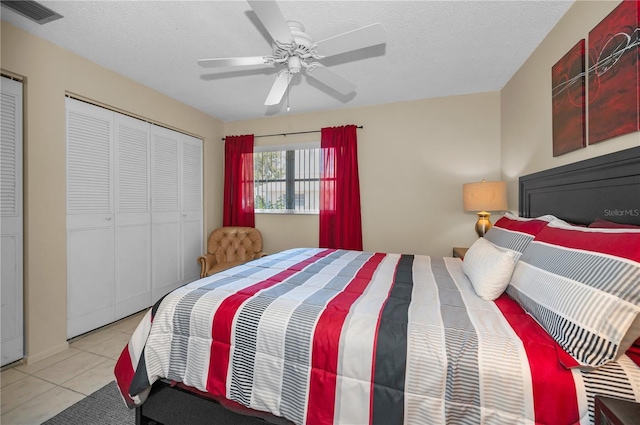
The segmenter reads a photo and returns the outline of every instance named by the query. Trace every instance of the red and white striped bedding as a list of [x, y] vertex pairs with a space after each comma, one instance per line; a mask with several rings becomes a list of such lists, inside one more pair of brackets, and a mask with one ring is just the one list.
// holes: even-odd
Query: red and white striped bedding
[[592, 423], [594, 394], [605, 394], [640, 401], [640, 368], [626, 356], [593, 370], [565, 369], [557, 359], [563, 352], [553, 339], [506, 294], [491, 303], [477, 297], [458, 259], [320, 249], [296, 249], [278, 253], [188, 284], [170, 293], [147, 313], [116, 364], [116, 380], [129, 407], [143, 403], [153, 382], [164, 377], [259, 410], [283, 417], [297, 424], [559, 424]]

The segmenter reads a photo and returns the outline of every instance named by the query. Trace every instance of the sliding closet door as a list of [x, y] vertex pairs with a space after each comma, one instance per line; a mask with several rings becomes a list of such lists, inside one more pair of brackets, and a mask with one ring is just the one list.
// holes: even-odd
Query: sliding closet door
[[115, 132], [115, 156], [116, 160], [115, 175], [116, 188], [115, 193], [116, 202], [115, 225], [115, 320], [149, 307], [151, 296], [151, 236], [150, 213], [150, 126], [146, 122], [119, 114], [114, 112]]
[[182, 232], [183, 238], [182, 243], [183, 247], [182, 254], [183, 282], [190, 282], [199, 278], [200, 274], [200, 266], [196, 259], [203, 253], [203, 218], [202, 195], [202, 141], [189, 136], [183, 135], [182, 154], [182, 201], [181, 205], [182, 217]]
[[162, 296], [186, 282], [199, 278], [199, 269], [196, 259], [202, 252], [202, 145], [201, 140], [102, 108], [72, 99], [67, 99], [67, 186], [68, 338], [73, 337], [149, 307]]
[[181, 135], [173, 131], [153, 125], [151, 126], [152, 202], [152, 303], [182, 283], [181, 262], [181, 235], [180, 186], [180, 157]]
[[71, 99], [67, 99], [67, 280], [67, 317], [69, 338], [114, 321], [114, 235], [113, 156], [113, 112]]
[[1, 292], [0, 297], [2, 302], [1, 315], [1, 366], [23, 358], [23, 217], [22, 148], [23, 144], [22, 131], [22, 83], [2, 77], [0, 88], [0, 130], [0, 156], [1, 160], [0, 171], [0, 204]]

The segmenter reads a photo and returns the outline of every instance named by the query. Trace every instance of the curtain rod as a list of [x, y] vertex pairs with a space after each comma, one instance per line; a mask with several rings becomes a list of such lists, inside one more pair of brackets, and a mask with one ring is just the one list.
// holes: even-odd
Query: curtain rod
[[[318, 133], [322, 131], [320, 130], [316, 130], [312, 131], [293, 132], [285, 133], [272, 134], [264, 135], [259, 135], [253, 137], [255, 138], [266, 137], [283, 136], [301, 134]], [[362, 126], [356, 126], [357, 129], [361, 129], [364, 127]], [[224, 137], [220, 140], [225, 141], [225, 137]]]

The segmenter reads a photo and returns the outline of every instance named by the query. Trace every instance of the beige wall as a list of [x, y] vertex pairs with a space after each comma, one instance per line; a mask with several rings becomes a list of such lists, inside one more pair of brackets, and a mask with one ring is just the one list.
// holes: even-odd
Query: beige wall
[[586, 1], [578, 0], [569, 10], [501, 92], [501, 162], [502, 178], [508, 180], [509, 194], [509, 209], [518, 211], [518, 193], [517, 180], [518, 176], [527, 174], [640, 145], [640, 132], [635, 132], [596, 144], [554, 158], [552, 152], [552, 113], [551, 90], [551, 68], [561, 58], [582, 38], [588, 39], [588, 32], [618, 5], [619, 1]]
[[[225, 134], [267, 134], [315, 130], [324, 127], [350, 124], [363, 125], [358, 131], [358, 147], [364, 250], [439, 255], [451, 255], [452, 246], [468, 246], [477, 238], [473, 229], [476, 219], [475, 214], [462, 212], [462, 183], [476, 181], [498, 179], [500, 159], [499, 92], [487, 93], [405, 102], [369, 107], [351, 108], [306, 114], [293, 114], [261, 119], [224, 123]], [[260, 214], [256, 218], [256, 226], [263, 232], [266, 252], [273, 252], [293, 247], [318, 245], [318, 216], [287, 216]], [[254, 141], [257, 146], [267, 144], [279, 145], [320, 139], [318, 133], [283, 137], [258, 138]]]
[[189, 133], [204, 140], [204, 171], [205, 229], [213, 229], [221, 224], [222, 162], [223, 152], [220, 140], [223, 134], [223, 123], [218, 120], [82, 58], [2, 21], [1, 30], [1, 63], [3, 71], [23, 78], [25, 91], [25, 130], [24, 135], [25, 195], [25, 331], [27, 361], [35, 361], [67, 347], [66, 336], [66, 206], [65, 141], [65, 93], [72, 93], [122, 111]]

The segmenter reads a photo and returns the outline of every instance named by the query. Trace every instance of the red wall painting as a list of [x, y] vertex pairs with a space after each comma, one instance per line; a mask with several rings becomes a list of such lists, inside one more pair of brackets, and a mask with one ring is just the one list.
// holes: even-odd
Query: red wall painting
[[583, 39], [576, 44], [571, 50], [552, 67], [552, 111], [553, 133], [553, 157], [558, 156], [586, 146], [585, 127], [585, 40]]
[[621, 135], [640, 130], [639, 114], [640, 108], [640, 69], [639, 65], [640, 45], [640, 0], [625, 0], [590, 31], [588, 56], [589, 66], [588, 74], [589, 82], [589, 145]]

